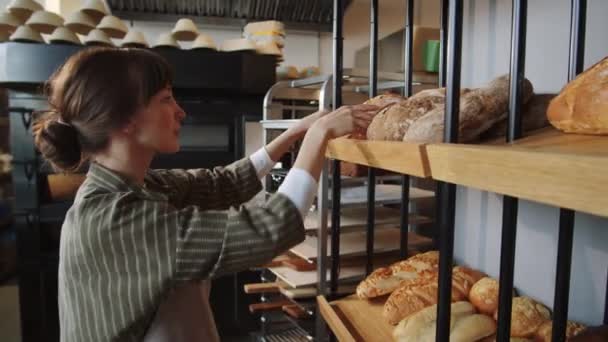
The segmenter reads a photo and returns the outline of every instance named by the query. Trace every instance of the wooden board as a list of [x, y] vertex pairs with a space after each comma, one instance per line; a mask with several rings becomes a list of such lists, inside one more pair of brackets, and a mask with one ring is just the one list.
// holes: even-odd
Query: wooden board
[[[340, 235], [340, 256], [345, 257], [366, 255], [366, 231], [359, 231], [346, 233]], [[400, 236], [400, 230], [396, 228], [377, 229], [374, 233], [374, 253], [382, 253], [399, 250]], [[306, 236], [304, 241], [290, 249], [290, 252], [306, 260], [315, 261], [317, 258], [318, 237], [314, 236]], [[417, 249], [431, 244], [433, 240], [411, 232], [408, 235], [408, 244], [409, 248]], [[330, 253], [330, 239], [328, 236], [327, 243], [328, 257]]]
[[321, 314], [332, 330], [337, 337], [339, 341], [351, 341], [380, 342], [393, 341], [392, 332], [394, 327], [385, 320], [382, 315], [383, 305], [387, 297], [382, 297], [376, 300], [362, 300], [353, 295], [333, 302], [328, 304], [324, 297], [318, 296], [317, 300]]
[[[293, 288], [299, 288], [314, 285], [318, 283], [317, 270], [300, 272], [288, 267], [273, 267], [268, 269], [275, 274], [279, 278]], [[365, 266], [361, 265], [359, 266], [348, 266], [340, 268], [339, 276], [338, 278], [342, 281], [363, 279], [365, 272]], [[327, 273], [327, 279], [330, 279], [330, 271], [328, 268]]]
[[[341, 232], [345, 232], [365, 229], [367, 222], [367, 207], [352, 207], [350, 208], [341, 208], [340, 223]], [[375, 228], [383, 228], [389, 226], [393, 227], [399, 225], [399, 210], [385, 207], [376, 207], [375, 214]], [[319, 215], [318, 211], [311, 211], [306, 217], [304, 221], [304, 226], [307, 231], [314, 231], [318, 230], [320, 226]], [[431, 218], [414, 214], [410, 214], [407, 222], [411, 225], [424, 224], [434, 222]], [[331, 228], [331, 210], [328, 213], [328, 220], [327, 227]]]
[[427, 146], [431, 172], [435, 179], [556, 206], [608, 217], [608, 136], [595, 136], [564, 134], [552, 128], [544, 129], [529, 137], [512, 144], [491, 145], [435, 144]]
[[430, 172], [429, 163], [424, 144], [388, 141], [373, 141], [339, 138], [331, 141], [328, 145], [326, 153], [326, 157], [382, 169], [423, 178], [430, 177]]
[[[317, 287], [309, 287], [294, 288], [284, 287], [280, 287], [280, 292], [285, 296], [291, 299], [297, 299], [312, 298], [317, 296]], [[340, 284], [337, 291], [338, 295], [346, 295], [355, 293], [356, 289], [357, 283], [352, 284]]]
[[[367, 185], [342, 187], [340, 201], [341, 207], [348, 207], [365, 205], [366, 208], [368, 202], [367, 195], [368, 190]], [[375, 201], [376, 205], [401, 203], [401, 186], [393, 184], [377, 184], [375, 188]], [[432, 198], [434, 197], [434, 192], [413, 187], [410, 187], [410, 201], [415, 201]], [[330, 202], [332, 197], [330, 191], [329, 196]]]

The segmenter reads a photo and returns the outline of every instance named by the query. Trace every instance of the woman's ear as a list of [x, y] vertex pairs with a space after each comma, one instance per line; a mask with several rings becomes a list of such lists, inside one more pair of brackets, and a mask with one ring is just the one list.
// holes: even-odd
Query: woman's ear
[[128, 123], [122, 128], [121, 127], [120, 132], [126, 135], [133, 135], [136, 131], [137, 126], [136, 124], [136, 120], [130, 119]]

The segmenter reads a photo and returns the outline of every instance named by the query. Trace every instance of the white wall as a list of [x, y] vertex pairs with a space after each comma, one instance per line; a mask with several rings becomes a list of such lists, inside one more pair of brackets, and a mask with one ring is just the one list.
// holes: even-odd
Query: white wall
[[[464, 86], [478, 85], [509, 71], [510, 28], [511, 24], [511, 0], [467, 0], [464, 4], [464, 26], [462, 80]], [[559, 209], [525, 201], [520, 201], [519, 207], [515, 275], [515, 286], [524, 294], [530, 295], [551, 307], [553, 302]], [[570, 0], [535, 0], [529, 1], [526, 64], [526, 75], [532, 82], [537, 92], [558, 92], [566, 81], [568, 60]], [[589, 324], [600, 324], [603, 316], [608, 260], [608, 219], [577, 213], [575, 226], [569, 318]], [[457, 205], [455, 247], [455, 259], [459, 262], [482, 269], [495, 277], [499, 275], [502, 205], [502, 196], [459, 186], [457, 194]], [[605, 36], [608, 31], [608, 1], [589, 0], [585, 66], [589, 66], [608, 54], [608, 41]]]

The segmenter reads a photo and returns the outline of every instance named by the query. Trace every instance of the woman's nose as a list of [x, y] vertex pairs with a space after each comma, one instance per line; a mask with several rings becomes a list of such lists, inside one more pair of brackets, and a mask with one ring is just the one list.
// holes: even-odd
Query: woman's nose
[[178, 119], [179, 120], [181, 121], [185, 118], [186, 114], [182, 108], [180, 107], [182, 106], [177, 105], [176, 115]]

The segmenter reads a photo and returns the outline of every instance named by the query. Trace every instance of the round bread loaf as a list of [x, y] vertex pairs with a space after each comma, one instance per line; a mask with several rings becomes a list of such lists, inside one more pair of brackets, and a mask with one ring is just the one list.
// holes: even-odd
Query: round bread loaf
[[469, 295], [469, 299], [470, 301], [480, 313], [491, 315], [496, 311], [498, 307], [499, 285], [497, 280], [489, 277], [484, 277], [474, 284], [471, 289]]

